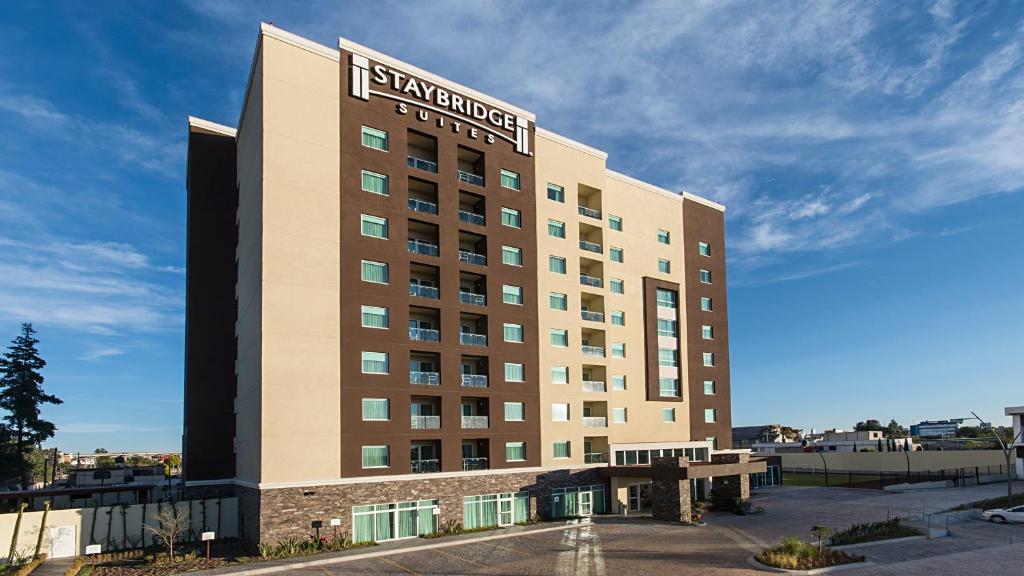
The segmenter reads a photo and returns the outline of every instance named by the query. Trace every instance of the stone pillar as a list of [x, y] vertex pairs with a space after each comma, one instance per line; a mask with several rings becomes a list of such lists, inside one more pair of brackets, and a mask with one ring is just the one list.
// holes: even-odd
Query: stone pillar
[[[735, 507], [737, 499], [746, 503], [750, 496], [750, 488], [749, 475], [745, 473], [735, 475], [715, 476], [712, 481], [712, 501], [717, 509], [730, 509]], [[744, 464], [749, 462], [750, 453], [725, 453], [723, 454], [714, 454], [710, 457], [713, 464]]]
[[683, 457], [657, 457], [652, 459], [652, 488], [651, 492], [652, 508], [652, 517], [659, 520], [674, 522], [689, 523], [691, 519], [690, 483], [685, 470], [688, 466], [688, 460]]

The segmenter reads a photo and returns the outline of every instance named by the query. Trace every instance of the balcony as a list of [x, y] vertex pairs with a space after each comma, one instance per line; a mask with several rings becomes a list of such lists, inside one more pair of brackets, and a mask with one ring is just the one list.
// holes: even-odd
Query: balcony
[[481, 306], [486, 306], [486, 296], [482, 294], [479, 294], [467, 291], [460, 290], [459, 297], [460, 303], [468, 305]]
[[605, 357], [605, 351], [604, 347], [585, 345], [581, 347], [581, 351], [584, 356]]
[[439, 247], [435, 244], [426, 241], [414, 239], [408, 239], [408, 252], [414, 254], [418, 254], [432, 256], [439, 256]]
[[593, 453], [584, 453], [584, 463], [589, 464], [603, 463], [607, 463], [608, 459], [606, 454], [599, 452]]
[[460, 343], [463, 345], [485, 347], [487, 346], [487, 338], [486, 334], [482, 334], [463, 332], [460, 335]]
[[584, 206], [578, 206], [578, 213], [581, 215], [600, 220], [602, 219], [602, 214], [600, 210], [598, 210]]
[[410, 340], [424, 342], [440, 342], [440, 333], [437, 329], [415, 328], [409, 327], [409, 336]]
[[485, 470], [489, 468], [488, 462], [488, 458], [484, 457], [477, 457], [473, 458], [462, 458], [463, 470]]
[[589, 286], [599, 288], [603, 288], [603, 282], [602, 278], [591, 276], [584, 274], [580, 274], [580, 281], [581, 285]]
[[436, 287], [410, 283], [409, 292], [410, 296], [413, 296], [437, 300], [440, 298], [439, 293], [439, 289]]
[[462, 429], [487, 429], [489, 425], [489, 416], [462, 416], [462, 423], [461, 425]]
[[410, 371], [410, 384], [419, 385], [440, 386], [440, 374], [436, 372]]
[[586, 428], [603, 428], [607, 427], [607, 417], [603, 416], [585, 416], [581, 419], [583, 420], [583, 426]]
[[461, 374], [461, 384], [463, 387], [488, 388], [488, 376], [479, 374]]
[[415, 430], [426, 429], [440, 429], [440, 416], [433, 415], [431, 416], [411, 415], [411, 428]]
[[419, 212], [430, 214], [438, 215], [438, 207], [436, 203], [431, 202], [415, 198], [408, 198], [408, 205], [409, 209]]
[[434, 473], [440, 471], [440, 464], [438, 459], [423, 459], [419, 460], [411, 460], [411, 469], [412, 473]]
[[485, 255], [474, 253], [460, 248], [459, 253], [459, 261], [477, 265], [486, 266], [487, 260]]
[[479, 186], [484, 186], [484, 180], [483, 176], [475, 174], [461, 170], [457, 170], [457, 177], [459, 181], [468, 183], [473, 184]]
[[598, 312], [587, 310], [581, 310], [581, 316], [583, 320], [597, 322], [604, 322], [604, 315], [602, 312]]
[[476, 225], [483, 226], [485, 225], [485, 219], [484, 215], [461, 209], [459, 211], [459, 218], [461, 221]]
[[583, 390], [586, 392], [607, 392], [606, 382], [602, 381], [592, 380], [583, 380]]
[[436, 162], [419, 158], [412, 156], [407, 156], [407, 163], [408, 167], [422, 170], [433, 173], [438, 173], [438, 166]]
[[580, 248], [586, 251], [598, 253], [603, 253], [603, 249], [602, 245], [597, 243], [581, 240], [579, 243]]

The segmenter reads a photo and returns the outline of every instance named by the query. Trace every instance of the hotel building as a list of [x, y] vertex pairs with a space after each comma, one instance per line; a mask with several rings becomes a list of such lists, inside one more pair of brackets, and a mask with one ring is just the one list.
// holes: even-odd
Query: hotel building
[[242, 531], [251, 540], [268, 541], [307, 533], [313, 523], [334, 521], [355, 540], [386, 540], [430, 532], [445, 520], [476, 526], [512, 524], [529, 518], [652, 509], [656, 516], [685, 521], [692, 498], [743, 496], [748, 474], [763, 471], [765, 465], [731, 450], [729, 363], [723, 206], [691, 194], [670, 192], [606, 168], [606, 153], [537, 127], [534, 114], [344, 39], [333, 49], [263, 24], [236, 129], [191, 117], [189, 125], [184, 473], [187, 491], [239, 495]]

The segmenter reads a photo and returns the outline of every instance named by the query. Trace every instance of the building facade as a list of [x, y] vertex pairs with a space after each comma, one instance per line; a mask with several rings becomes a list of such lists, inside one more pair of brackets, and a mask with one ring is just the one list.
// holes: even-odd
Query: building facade
[[[334, 520], [356, 540], [385, 540], [430, 531], [445, 519], [472, 525], [506, 524], [529, 517], [610, 511], [647, 503], [638, 494], [652, 480], [609, 473], [612, 468], [650, 465], [653, 458], [688, 458], [713, 466], [714, 455], [731, 447], [730, 397], [723, 206], [686, 193], [673, 193], [606, 169], [604, 153], [537, 127], [534, 114], [341, 38], [335, 50], [263, 24], [237, 129], [191, 118], [187, 184], [189, 199], [184, 457], [186, 486], [195, 491], [231, 490], [240, 496], [243, 531], [252, 539], [270, 540], [307, 532], [311, 522]], [[714, 467], [677, 474], [699, 498], [708, 490]], [[722, 457], [725, 472], [763, 467]]]
[[949, 419], [947, 420], [923, 421], [910, 426], [910, 435], [923, 438], [939, 438], [956, 437], [958, 431], [964, 420], [962, 419]]
[[1014, 444], [1012, 445], [1014, 450], [1016, 472], [1017, 478], [1024, 478], [1024, 406], [1017, 406], [1015, 407], [1005, 407], [1004, 414], [1012, 417], [1012, 425], [1014, 436]]

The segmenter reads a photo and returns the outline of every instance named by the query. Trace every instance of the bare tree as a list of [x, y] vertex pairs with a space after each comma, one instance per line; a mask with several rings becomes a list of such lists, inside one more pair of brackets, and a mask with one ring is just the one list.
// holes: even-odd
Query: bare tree
[[157, 525], [146, 524], [145, 529], [153, 534], [154, 539], [159, 539], [168, 549], [169, 556], [172, 562], [174, 558], [174, 545], [183, 533], [187, 531], [190, 525], [190, 507], [179, 508], [172, 502], [169, 507], [160, 509], [152, 518], [157, 521]]

